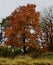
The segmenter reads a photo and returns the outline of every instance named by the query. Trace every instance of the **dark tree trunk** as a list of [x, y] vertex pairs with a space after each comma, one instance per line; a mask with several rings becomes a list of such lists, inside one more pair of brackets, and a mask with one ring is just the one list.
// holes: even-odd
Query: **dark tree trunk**
[[2, 44], [2, 40], [1, 42], [2, 38], [2, 31], [0, 34], [0, 41]]
[[53, 46], [52, 42], [53, 44], [52, 39], [52, 20], [50, 20], [51, 26], [50, 38], [50, 51], [52, 51], [53, 50]]
[[2, 38], [3, 40], [2, 35], [2, 26], [1, 24], [1, 28], [0, 37], [0, 42], [2, 45]]
[[53, 51], [53, 49], [52, 38], [50, 40], [50, 51]]
[[[23, 37], [23, 42], [25, 45], [25, 32], [22, 36], [23, 36], [22, 39]], [[24, 54], [24, 56], [26, 52], [26, 48], [24, 44], [23, 46]]]
[[24, 54], [24, 56], [26, 52], [26, 48], [25, 45], [23, 46]]

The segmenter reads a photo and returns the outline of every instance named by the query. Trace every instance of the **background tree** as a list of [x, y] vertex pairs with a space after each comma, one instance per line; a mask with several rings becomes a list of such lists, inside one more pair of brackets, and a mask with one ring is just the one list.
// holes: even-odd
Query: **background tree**
[[31, 47], [34, 48], [39, 48], [40, 47], [38, 39], [38, 34], [40, 37], [41, 34], [41, 30], [42, 32], [39, 20], [40, 14], [41, 13], [37, 12], [35, 8], [36, 8], [36, 5], [31, 4], [27, 4], [27, 6], [20, 6], [20, 7], [15, 9], [13, 13], [12, 11], [12, 15], [11, 13], [10, 18], [8, 23], [8, 27], [5, 31], [5, 34], [8, 39], [9, 40], [4, 43], [7, 45], [11, 45], [12, 47], [16, 47], [14, 46], [22, 48], [20, 47], [22, 47], [25, 55], [25, 53], [27, 48]]
[[7, 24], [9, 20], [9, 16], [7, 17], [2, 19], [1, 23], [0, 24], [0, 43], [1, 45], [3, 41], [4, 42], [3, 38], [4, 40], [4, 30], [7, 26]]
[[9, 18], [11, 16], [7, 16], [7, 17], [2, 19], [1, 25], [5, 28], [9, 25], [6, 24], [8, 24]]
[[45, 34], [45, 40], [46, 40], [49, 47], [50, 52], [52, 49], [53, 51], [53, 7], [49, 7], [48, 9], [44, 9], [44, 10], [41, 15], [41, 22], [43, 30], [43, 31]]

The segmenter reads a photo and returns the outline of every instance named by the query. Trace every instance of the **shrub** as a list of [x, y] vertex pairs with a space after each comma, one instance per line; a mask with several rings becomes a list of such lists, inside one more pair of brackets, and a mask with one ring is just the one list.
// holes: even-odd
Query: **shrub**
[[45, 52], [47, 53], [44, 53], [43, 52], [42, 57], [46, 58], [53, 59], [53, 52]]
[[41, 57], [42, 53], [35, 50], [32, 54], [33, 59], [34, 58], [38, 58]]
[[1, 46], [0, 49], [0, 57], [14, 57], [22, 53], [21, 52], [21, 51], [15, 48], [14, 52], [13, 53], [11, 48]]

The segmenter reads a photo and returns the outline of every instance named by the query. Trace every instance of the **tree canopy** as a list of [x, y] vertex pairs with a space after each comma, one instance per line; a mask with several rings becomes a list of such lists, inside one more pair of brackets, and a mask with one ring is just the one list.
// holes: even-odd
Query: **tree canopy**
[[36, 11], [36, 5], [30, 4], [25, 5], [27, 6], [20, 6], [20, 7], [15, 9], [10, 16], [8, 24], [8, 26], [5, 30], [5, 34], [8, 39], [5, 43], [7, 45], [9, 45], [19, 47], [23, 47], [24, 53], [27, 47], [38, 48], [40, 47], [39, 43], [38, 38], [41, 34], [42, 30], [41, 31], [40, 18], [40, 12]]

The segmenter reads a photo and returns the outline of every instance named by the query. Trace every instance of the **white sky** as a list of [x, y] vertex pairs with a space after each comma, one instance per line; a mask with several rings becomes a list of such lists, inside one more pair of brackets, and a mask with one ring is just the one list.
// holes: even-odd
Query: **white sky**
[[0, 0], [0, 20], [5, 17], [11, 14], [12, 11], [17, 7], [21, 5], [26, 5], [27, 3], [31, 3], [36, 4], [38, 12], [39, 11], [40, 11], [44, 8], [51, 6], [53, 6], [53, 0]]

